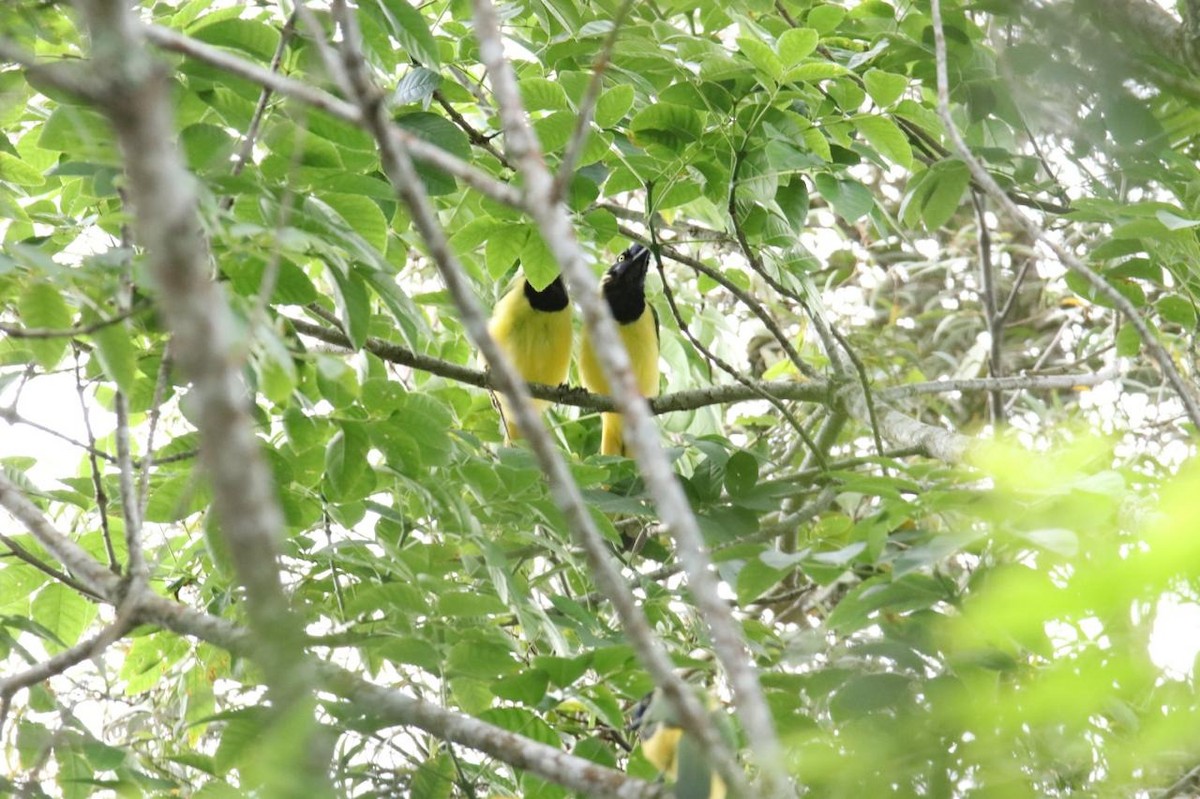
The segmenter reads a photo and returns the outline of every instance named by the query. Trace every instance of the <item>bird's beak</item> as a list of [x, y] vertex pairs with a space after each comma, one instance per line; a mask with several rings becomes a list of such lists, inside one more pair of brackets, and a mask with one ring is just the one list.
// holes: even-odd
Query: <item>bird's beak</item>
[[650, 260], [650, 250], [639, 244], [633, 244], [622, 253], [620, 258], [610, 271], [614, 279], [620, 279], [628, 273], [640, 273], [644, 275], [648, 268]]

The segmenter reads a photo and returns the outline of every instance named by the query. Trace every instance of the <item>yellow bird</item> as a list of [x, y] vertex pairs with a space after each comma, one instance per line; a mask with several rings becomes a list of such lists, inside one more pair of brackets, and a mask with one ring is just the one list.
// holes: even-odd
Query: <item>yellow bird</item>
[[[607, 270], [601, 282], [602, 293], [618, 325], [622, 340], [629, 354], [640, 393], [647, 397], [657, 397], [659, 388], [659, 324], [657, 314], [646, 301], [644, 288], [651, 252], [640, 244], [633, 244], [623, 252], [617, 262]], [[591, 393], [610, 394], [610, 388], [585, 330], [583, 336], [580, 365], [580, 372], [583, 384]], [[602, 416], [602, 439], [600, 453], [607, 455], [625, 455], [621, 415], [605, 412]]]
[[[537, 290], [521, 275], [513, 286], [495, 306], [488, 327], [489, 333], [510, 359], [526, 382], [560, 385], [566, 380], [572, 350], [572, 334], [571, 312], [567, 291], [560, 275], [544, 289]], [[497, 397], [509, 440], [518, 439], [520, 434], [511, 406], [503, 396]], [[533, 400], [540, 413], [548, 403], [543, 400]]]
[[[674, 786], [674, 794], [681, 799], [725, 799], [726, 785], [719, 775], [712, 771], [697, 743], [677, 725], [674, 712], [660, 691], [656, 690], [643, 699], [633, 710], [632, 726], [639, 732], [643, 756]], [[714, 713], [712, 718], [722, 736], [731, 744], [732, 733], [728, 728], [728, 718], [722, 713]]]

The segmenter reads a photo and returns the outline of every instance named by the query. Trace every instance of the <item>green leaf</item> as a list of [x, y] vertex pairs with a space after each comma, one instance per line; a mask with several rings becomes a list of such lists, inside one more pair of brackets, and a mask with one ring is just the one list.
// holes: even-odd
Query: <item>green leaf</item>
[[815, 50], [819, 42], [819, 32], [812, 28], [793, 28], [784, 32], [778, 39], [777, 49], [784, 65], [789, 68], [795, 66]]
[[823, 34], [829, 33], [836, 29], [845, 17], [847, 12], [845, 8], [835, 5], [819, 5], [811, 9], [806, 19], [807, 24], [814, 29]]
[[218, 126], [207, 124], [196, 124], [184, 128], [180, 135], [180, 143], [184, 151], [190, 169], [198, 172], [213, 169], [228, 169], [229, 159], [237, 143], [233, 136]]
[[410, 56], [421, 65], [433, 70], [438, 70], [441, 65], [437, 44], [423, 16], [404, 0], [377, 0], [392, 30], [393, 34]]
[[850, 74], [850, 70], [836, 63], [824, 61], [814, 61], [795, 66], [789, 69], [785, 76], [787, 80], [805, 83], [813, 83]]
[[658, 144], [677, 150], [692, 142], [697, 141], [703, 133], [704, 121], [700, 114], [694, 110], [683, 106], [665, 103], [657, 103], [641, 110], [631, 119], [630, 129], [635, 141], [640, 144]]
[[871, 146], [885, 158], [893, 163], [906, 169], [911, 168], [913, 156], [911, 147], [904, 133], [890, 118], [864, 115], [854, 118], [854, 125]]
[[787, 575], [792, 573], [792, 569], [780, 568], [774, 565], [769, 564], [758, 558], [750, 558], [737, 573], [736, 590], [738, 604], [746, 604], [752, 602], [760, 597], [777, 584]]
[[368, 461], [369, 440], [364, 426], [360, 423], [342, 422], [339, 429], [330, 440], [326, 448], [324, 483], [331, 499], [342, 501], [360, 498], [367, 495], [371, 487], [371, 481], [367, 479], [370, 467]]
[[523, 78], [519, 83], [519, 88], [523, 102], [527, 111], [565, 111], [571, 109], [566, 94], [561, 84], [540, 77]]
[[1165, 320], [1179, 325], [1188, 330], [1193, 330], [1197, 324], [1197, 312], [1194, 304], [1182, 296], [1176, 295], [1166, 295], [1156, 301], [1155, 306]]
[[395, 105], [402, 105], [422, 101], [431, 96], [438, 88], [442, 80], [438, 73], [424, 67], [416, 66], [407, 71], [397, 84], [390, 101]]
[[756, 39], [744, 36], [737, 39], [737, 43], [741, 51], [761, 73], [772, 80], [778, 82], [783, 73], [784, 65], [780, 59], [767, 44]]
[[322, 194], [318, 198], [331, 208], [339, 215], [349, 228], [361, 236], [380, 253], [386, 252], [389, 232], [389, 225], [378, 204], [374, 200], [360, 195], [340, 194]]
[[336, 298], [342, 323], [355, 349], [359, 349], [363, 346], [368, 333], [370, 318], [370, 304], [367, 290], [361, 278], [356, 274], [345, 275], [341, 269], [335, 267], [328, 270], [333, 277], [336, 290]]
[[117, 164], [119, 160], [107, 122], [103, 116], [91, 110], [75, 106], [59, 106], [52, 111], [41, 128], [37, 143], [40, 148], [67, 154], [69, 160], [94, 162], [106, 164]]
[[361, 388], [354, 370], [342, 359], [326, 355], [317, 355], [316, 360], [316, 369], [317, 383], [321, 396], [335, 408], [346, 408], [355, 402], [361, 394]]
[[[397, 116], [394, 121], [401, 128], [430, 143], [435, 145], [464, 160], [470, 160], [472, 155], [470, 142], [465, 133], [452, 122], [438, 115], [427, 112], [416, 112]], [[455, 179], [426, 164], [418, 162], [416, 168], [426, 186], [427, 192], [434, 196], [449, 194], [456, 190]]]
[[505, 275], [520, 256], [523, 251], [530, 236], [530, 230], [527, 226], [507, 224], [503, 229], [488, 237], [485, 247], [485, 260], [489, 275], [494, 279], [498, 279]]
[[864, 76], [865, 87], [876, 104], [882, 108], [888, 107], [899, 99], [907, 87], [908, 82], [906, 77], [876, 69], [869, 69]]
[[576, 118], [573, 113], [566, 111], [558, 111], [534, 122], [533, 127], [545, 153], [554, 153], [563, 149], [573, 134], [576, 124]]
[[137, 352], [133, 344], [131, 331], [124, 324], [109, 324], [92, 333], [92, 338], [97, 347], [96, 354], [104, 373], [116, 383], [119, 390], [128, 396], [132, 392], [136, 373]]
[[5, 182], [23, 186], [39, 186], [45, 184], [45, 178], [40, 171], [32, 167], [19, 158], [6, 152], [0, 152], [0, 182]]
[[280, 34], [275, 28], [255, 20], [235, 18], [218, 21], [192, 30], [190, 35], [199, 41], [240, 51], [252, 57], [257, 61], [270, 62], [279, 44]]
[[598, 100], [595, 111], [595, 122], [601, 128], [609, 128], [614, 126], [623, 119], [632, 106], [635, 94], [633, 86], [626, 84], [620, 84], [605, 91]]
[[532, 707], [536, 706], [546, 694], [549, 683], [549, 676], [539, 669], [534, 668], [525, 670], [515, 675], [502, 678], [491, 684], [491, 690], [498, 698], [526, 705]]
[[[463, 676], [478, 679], [492, 680], [515, 672], [519, 666], [507, 645], [495, 641], [470, 637], [452, 646], [448, 655], [446, 665], [448, 673], [457, 676]], [[471, 602], [470, 597], [460, 597], [461, 602]]]
[[[66, 646], [71, 646], [78, 642], [84, 631], [97, 614], [97, 607], [88, 601], [72, 589], [59, 583], [51, 583], [40, 590], [32, 601], [31, 610], [33, 619], [53, 633]], [[48, 640], [45, 645], [52, 650], [60, 649]]]
[[834, 210], [848, 222], [854, 222], [867, 214], [874, 207], [874, 197], [866, 187], [856, 181], [850, 180], [840, 181], [830, 174], [819, 174], [814, 179], [818, 192], [833, 206]]
[[227, 774], [234, 768], [243, 763], [245, 758], [256, 748], [256, 744], [262, 736], [264, 714], [260, 708], [252, 708], [238, 713], [236, 717], [230, 719], [226, 722], [214, 755], [214, 765], [218, 773], [222, 775]]
[[732, 454], [725, 465], [725, 488], [730, 495], [735, 497], [743, 495], [752, 490], [758, 481], [759, 469], [758, 458], [743, 450]]
[[970, 171], [964, 162], [955, 159], [938, 163], [931, 170], [924, 187], [926, 194], [925, 199], [921, 206], [921, 214], [927, 230], [936, 231], [947, 223], [957, 210], [970, 183]]
[[844, 684], [833, 696], [830, 702], [830, 712], [833, 717], [840, 720], [883, 711], [894, 710], [899, 706], [911, 704], [913, 680], [905, 675], [895, 674], [866, 674], [854, 678]]
[[[72, 326], [72, 314], [59, 289], [48, 283], [36, 282], [29, 285], [19, 298], [18, 307], [22, 321], [27, 328], [60, 331]], [[48, 370], [58, 366], [70, 340], [65, 337], [27, 339], [22, 343], [33, 352], [35, 360], [42, 368]]]
[[1133, 357], [1137, 356], [1141, 349], [1142, 343], [1141, 337], [1135, 327], [1131, 324], [1127, 323], [1121, 327], [1116, 336], [1116, 347], [1117, 355], [1121, 357]]
[[412, 799], [448, 799], [453, 795], [457, 777], [454, 760], [444, 752], [435, 755], [421, 762], [413, 773], [410, 787]]

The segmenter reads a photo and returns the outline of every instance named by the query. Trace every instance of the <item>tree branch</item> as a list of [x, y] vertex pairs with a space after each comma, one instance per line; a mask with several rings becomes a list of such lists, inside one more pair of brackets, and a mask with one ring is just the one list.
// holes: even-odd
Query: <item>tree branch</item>
[[[717, 579], [695, 516], [665, 454], [647, 402], [639, 393], [629, 357], [607, 306], [595, 289], [594, 279], [575, 236], [572, 221], [566, 207], [552, 200], [554, 177], [547, 171], [537, 139], [528, 124], [511, 64], [506, 60], [497, 13], [490, 0], [474, 0], [475, 34], [499, 110], [507, 151], [525, 181], [526, 208], [558, 263], [572, 295], [583, 313], [583, 320], [625, 423], [626, 437], [662, 519], [675, 537], [677, 553], [687, 572], [689, 588], [711, 634], [713, 647], [732, 684], [735, 702], [767, 784], [768, 796], [785, 795], [788, 781], [783, 757], [770, 712], [738, 626], [727, 604], [720, 597]], [[694, 695], [672, 672], [652, 674], [686, 728], [693, 732], [735, 794], [745, 794], [746, 780]]]
[[[145, 26], [146, 38], [157, 46], [206, 63], [269, 89], [277, 94], [296, 100], [358, 127], [366, 126], [360, 111], [356, 106], [310, 85], [281, 75], [220, 49], [159, 26]], [[389, 134], [399, 139], [415, 158], [453, 177], [497, 202], [514, 207], [520, 207], [521, 196], [519, 191], [442, 149], [389, 122]]]
[[[278, 719], [286, 716], [292, 724], [305, 718], [301, 708], [310, 703], [308, 670], [300, 667], [302, 628], [287, 604], [277, 565], [285, 519], [249, 413], [249, 402], [241, 376], [242, 342], [236, 338], [237, 327], [220, 288], [210, 278], [210, 255], [203, 236], [192, 179], [175, 144], [175, 130], [170, 108], [168, 73], [152, 58], [142, 42], [147, 30], [122, 2], [94, 0], [82, 4], [90, 35], [95, 69], [108, 80], [100, 110], [108, 116], [123, 154], [138, 236], [148, 256], [151, 274], [158, 287], [163, 317], [172, 330], [179, 364], [192, 381], [191, 397], [201, 440], [201, 459], [213, 487], [214, 507], [242, 586], [247, 590], [247, 610], [255, 636], [254, 657], [262, 665]], [[326, 764], [305, 763], [300, 767], [318, 785]]]
[[957, 127], [950, 112], [949, 87], [945, 37], [939, 0], [932, 0], [932, 17], [935, 47], [939, 115], [956, 152], [967, 165], [977, 183], [1033, 240], [1042, 242], [1051, 249], [1063, 264], [1081, 276], [1134, 326], [1144, 346], [1158, 364], [1167, 380], [1175, 390], [1193, 426], [1200, 431], [1200, 404], [1194, 388], [1183, 380], [1171, 357], [1128, 299], [1109, 284], [1105, 279], [1079, 259], [1019, 209], [970, 150]]

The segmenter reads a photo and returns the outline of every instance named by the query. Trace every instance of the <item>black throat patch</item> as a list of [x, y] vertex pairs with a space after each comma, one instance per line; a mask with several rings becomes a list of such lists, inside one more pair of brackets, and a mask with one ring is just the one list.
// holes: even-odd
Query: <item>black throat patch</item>
[[544, 312], [556, 312], [565, 309], [569, 303], [567, 291], [560, 275], [542, 291], [536, 291], [526, 279], [524, 283], [524, 295], [532, 307], [536, 310]]
[[646, 305], [644, 290], [645, 281], [650, 259], [650, 252], [637, 244], [623, 253], [619, 261], [608, 270], [602, 282], [604, 296], [616, 321], [621, 324], [630, 324], [639, 320], [645, 311]]

